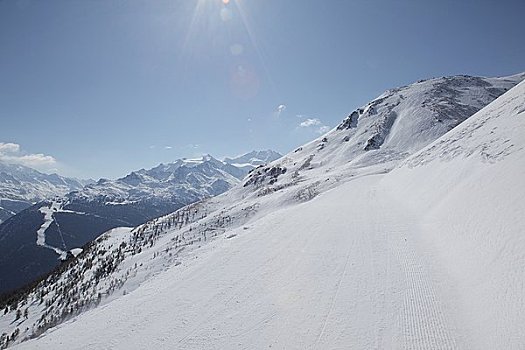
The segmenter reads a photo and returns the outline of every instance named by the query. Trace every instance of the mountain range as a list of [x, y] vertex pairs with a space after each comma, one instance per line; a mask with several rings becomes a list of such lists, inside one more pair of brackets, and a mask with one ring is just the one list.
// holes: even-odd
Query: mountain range
[[222, 193], [241, 181], [248, 169], [280, 157], [278, 153], [272, 151], [250, 152], [241, 168], [206, 155], [198, 159], [181, 159], [169, 164], [161, 164], [149, 170], [141, 169], [116, 180], [103, 179], [61, 196], [56, 196], [42, 201], [20, 212], [0, 225], [0, 293], [5, 293], [20, 287], [47, 273], [69, 257], [73, 248], [75, 253], [84, 245], [111, 228], [122, 226], [136, 226], [158, 216], [164, 215], [196, 201]]

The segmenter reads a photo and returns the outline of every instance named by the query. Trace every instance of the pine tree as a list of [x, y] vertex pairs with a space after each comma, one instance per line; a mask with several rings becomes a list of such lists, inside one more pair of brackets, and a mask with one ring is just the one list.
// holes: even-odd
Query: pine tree
[[16, 320], [20, 319], [20, 318], [22, 315], [21, 311], [22, 310], [18, 309], [17, 308], [16, 315], [15, 321]]

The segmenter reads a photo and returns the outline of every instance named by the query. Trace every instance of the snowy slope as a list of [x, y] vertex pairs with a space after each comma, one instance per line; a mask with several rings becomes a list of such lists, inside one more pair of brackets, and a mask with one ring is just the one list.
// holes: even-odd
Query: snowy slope
[[484, 78], [464, 76], [445, 77], [427, 80], [403, 87], [389, 90], [371, 102], [354, 111], [333, 130], [304, 146], [300, 147], [280, 160], [278, 165], [287, 169], [286, 182], [290, 182], [294, 174], [308, 170], [329, 173], [335, 168], [338, 174], [377, 165], [389, 170], [401, 160], [430, 143], [462, 122], [506, 91], [514, 86], [524, 78], [524, 73], [515, 76], [500, 78]]
[[419, 249], [423, 249], [433, 274], [447, 278], [439, 281], [452, 319], [464, 348], [489, 349], [520, 349], [525, 347], [525, 306], [523, 297], [525, 293], [525, 271], [522, 266], [525, 259], [525, 221], [523, 216], [525, 209], [525, 82], [522, 83], [471, 118], [465, 123], [404, 162], [403, 166], [390, 174], [385, 181], [385, 186], [392, 189], [396, 198], [404, 200], [398, 204], [407, 211], [416, 214], [421, 229], [416, 240]]
[[85, 185], [91, 182], [72, 178], [63, 177], [56, 174], [45, 174], [24, 166], [4, 163], [0, 163], [0, 223], [20, 211], [30, 206], [34, 203], [57, 196], [61, 196], [67, 193], [75, 190], [79, 190]]
[[[355, 130], [346, 129], [346, 121], [328, 134], [269, 165], [254, 170], [242, 184], [219, 196], [184, 208], [136, 228], [109, 231], [82, 252], [77, 259], [24, 296], [0, 320], [0, 328], [10, 335], [19, 327], [18, 342], [32, 333], [37, 335], [54, 325], [58, 326], [40, 338], [22, 344], [20, 348], [150, 348], [219, 349], [269, 348], [436, 348], [520, 348], [525, 342], [517, 330], [523, 327], [524, 311], [520, 301], [524, 276], [515, 268], [525, 247], [517, 232], [523, 231], [523, 220], [515, 214], [523, 211], [521, 177], [506, 175], [524, 170], [524, 123], [525, 87], [523, 83], [419, 153], [410, 143], [405, 145], [394, 135], [405, 135], [435, 114], [419, 114], [413, 125], [391, 123], [379, 149], [370, 149], [368, 141], [384, 129], [371, 127], [372, 120], [359, 119]], [[412, 136], [422, 147], [447, 129], [431, 124], [437, 129]], [[405, 101], [415, 101], [425, 94], [417, 84], [404, 89]], [[485, 196], [511, 199], [495, 212]], [[467, 179], [483, 179], [481, 184], [492, 187], [487, 193], [474, 191], [477, 185]], [[397, 169], [385, 175], [406, 154], [417, 152]], [[500, 251], [483, 242], [498, 242], [500, 234], [504, 237]], [[28, 308], [28, 317], [15, 320], [16, 311]], [[498, 321], [498, 327], [489, 330], [489, 319]], [[104, 305], [80, 315], [74, 316], [96, 305]], [[483, 94], [474, 87], [468, 96]], [[436, 85], [427, 85], [426, 92], [431, 93]], [[478, 218], [485, 226], [482, 232], [477, 225]], [[460, 117], [448, 115], [451, 124]], [[60, 323], [73, 316], [75, 322]], [[442, 233], [441, 226], [452, 231]], [[485, 307], [490, 314], [481, 315]], [[445, 157], [455, 151], [454, 158]]]

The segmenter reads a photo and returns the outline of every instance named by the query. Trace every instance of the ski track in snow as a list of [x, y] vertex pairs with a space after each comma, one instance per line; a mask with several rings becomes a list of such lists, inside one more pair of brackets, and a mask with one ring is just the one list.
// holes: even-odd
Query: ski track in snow
[[[404, 338], [404, 349], [457, 349], [453, 336], [449, 333], [450, 325], [445, 318], [442, 309], [440, 299], [437, 295], [423, 257], [423, 253], [417, 251], [412, 242], [417, 239], [418, 231], [404, 225], [398, 226], [392, 225], [389, 230], [392, 237], [398, 237], [395, 241], [389, 240], [395, 256], [402, 269], [404, 276], [404, 291], [403, 312], [400, 321]], [[404, 222], [415, 222], [415, 219], [406, 218]], [[399, 211], [397, 215], [403, 216], [407, 213]]]
[[[44, 216], [44, 222], [38, 230], [36, 244], [39, 246], [50, 249], [56, 252], [62, 260], [66, 259], [67, 253], [67, 248], [58, 223], [54, 217], [54, 213], [59, 212], [72, 212], [70, 211], [62, 210], [62, 203], [54, 201], [48, 206], [42, 206], [39, 210]], [[46, 243], [46, 237], [45, 233], [50, 226], [54, 221], [57, 226], [58, 232], [60, 236], [62, 243], [62, 248], [55, 247], [50, 245]]]
[[[87, 213], [68, 210], [62, 208], [63, 203], [59, 201], [53, 201], [47, 206], [42, 206], [39, 210], [44, 216], [44, 221], [40, 228], [37, 231], [37, 237], [36, 244], [39, 246], [50, 249], [56, 252], [61, 260], [66, 259], [67, 255], [67, 248], [60, 226], [58, 222], [54, 216], [54, 214], [59, 212], [64, 213], [69, 213], [81, 215], [85, 215]], [[61, 240], [62, 244], [61, 248], [52, 246], [46, 243], [46, 232], [53, 222], [54, 222], [57, 227], [57, 230]]]
[[345, 263], [341, 277], [338, 282], [332, 301], [330, 308], [324, 320], [322, 328], [320, 333], [315, 343], [317, 347], [324, 333], [330, 317], [332, 313], [339, 293], [342, 280], [344, 279], [346, 274], [348, 263], [350, 259], [350, 250], [345, 261]]

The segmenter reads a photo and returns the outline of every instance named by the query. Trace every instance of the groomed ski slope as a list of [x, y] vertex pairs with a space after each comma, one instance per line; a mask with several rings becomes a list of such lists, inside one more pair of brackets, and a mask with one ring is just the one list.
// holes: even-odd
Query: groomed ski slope
[[47, 332], [43, 337], [20, 344], [19, 349], [144, 349], [457, 349], [522, 349], [525, 345], [525, 274], [523, 266], [525, 259], [524, 179], [525, 169], [525, 83], [521, 83], [465, 122], [404, 162], [402, 166], [388, 174], [363, 176], [325, 192], [308, 202], [280, 208], [193, 251], [182, 265], [174, 266], [147, 281], [134, 291]]
[[328, 192], [313, 201], [273, 213], [255, 223], [232, 239], [215, 242], [198, 253], [198, 258], [186, 265], [172, 268], [130, 294], [80, 317], [76, 322], [65, 324], [38, 341], [22, 344], [22, 348], [46, 347], [65, 348], [179, 348], [184, 349], [311, 348], [388, 348], [409, 345], [420, 348], [435, 344], [455, 346], [455, 337], [443, 310], [446, 306], [433, 286], [433, 282], [414, 240], [418, 233], [417, 221], [405, 213], [391, 198], [385, 197], [380, 185], [381, 176], [367, 176]]

